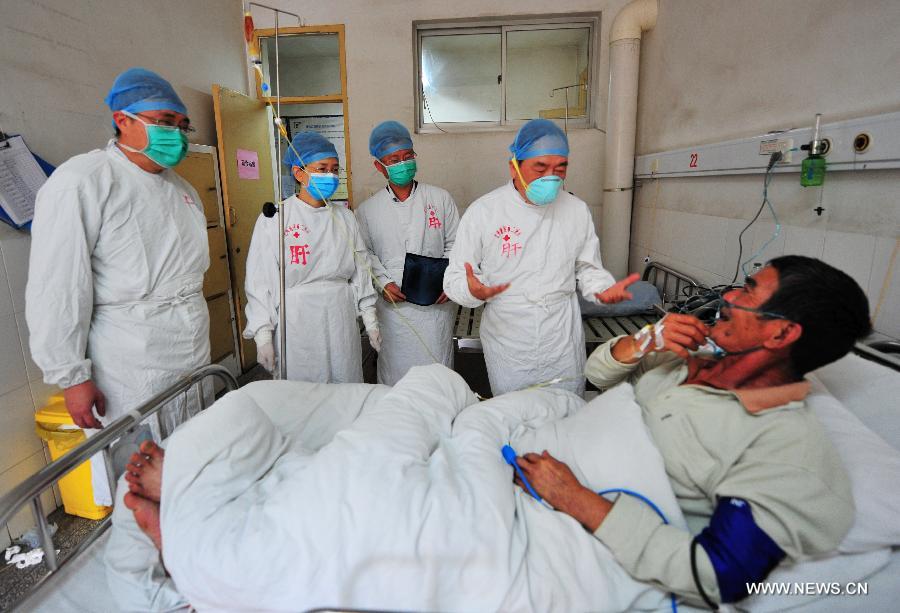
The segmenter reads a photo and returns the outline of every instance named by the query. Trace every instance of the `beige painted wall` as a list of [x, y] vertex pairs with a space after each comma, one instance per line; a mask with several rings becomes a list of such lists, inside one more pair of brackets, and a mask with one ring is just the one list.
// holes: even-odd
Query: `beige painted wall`
[[[414, 0], [349, 0], [333, 3], [310, 3], [298, 0], [272, 0], [269, 4], [300, 14], [307, 25], [342, 23], [346, 26], [350, 125], [354, 197], [357, 203], [384, 185], [383, 177], [374, 170], [368, 151], [368, 135], [374, 126], [385, 119], [396, 119], [412, 130], [414, 123], [414, 44], [411, 21], [576, 12], [601, 12], [601, 54], [597, 81], [594, 85], [595, 111], [598, 126], [605, 127], [608, 80], [608, 30], [614, 16], [626, 2], [622, 0], [568, 0], [552, 3], [535, 0], [495, 0], [489, 3], [476, 0], [445, 2]], [[461, 208], [508, 180], [507, 151], [515, 132], [505, 132], [413, 135], [419, 159], [419, 179], [448, 189]], [[598, 129], [570, 130], [571, 158], [567, 188], [591, 205], [597, 221], [602, 197], [602, 173], [604, 134]], [[254, 9], [256, 27], [272, 27], [271, 12]]]
[[[213, 144], [215, 137], [210, 89], [213, 82], [244, 91], [246, 82], [240, 4], [227, 0], [158, 0], [154, 2], [39, 0], [0, 0], [0, 124], [6, 132], [23, 134], [32, 150], [56, 165], [77, 154], [103, 146], [112, 134], [109, 112], [103, 101], [116, 75], [130, 66], [141, 66], [158, 71], [171, 81], [188, 107], [198, 131], [192, 141]], [[0, 434], [0, 495], [45, 465], [44, 447], [34, 432], [34, 414], [57, 389], [41, 382], [41, 374], [30, 358], [24, 312], [30, 236], [0, 223]], [[28, 510], [0, 529], [0, 548], [32, 525]], [[45, 508], [55, 508], [51, 495], [45, 502]]]
[[[811, 125], [816, 111], [829, 121], [900, 110], [900, 3], [890, 0], [846, 0], [724, 2], [720, 0], [661, 1], [657, 28], [646, 34], [642, 48], [637, 150], [638, 155], [764, 133], [770, 130]], [[830, 172], [822, 188], [800, 188], [798, 175], [776, 175], [768, 192], [784, 226], [781, 236], [758, 259], [763, 261], [782, 254], [795, 253], [819, 257], [851, 274], [868, 294], [879, 333], [900, 338], [900, 261], [895, 261], [891, 275], [887, 276], [900, 232], [900, 171]], [[756, 211], [762, 199], [762, 175], [643, 181], [635, 193], [631, 265], [638, 270], [645, 255], [687, 271], [708, 283], [730, 282], [736, 265], [738, 233]], [[756, 251], [772, 234], [771, 218], [766, 214], [745, 236], [745, 257]], [[826, 210], [820, 217], [812, 210], [821, 204]]]

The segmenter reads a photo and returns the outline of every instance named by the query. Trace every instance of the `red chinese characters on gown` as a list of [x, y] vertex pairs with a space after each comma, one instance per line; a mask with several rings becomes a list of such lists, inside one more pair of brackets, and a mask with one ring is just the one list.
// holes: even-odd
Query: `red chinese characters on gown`
[[299, 264], [306, 266], [308, 262], [308, 256], [310, 255], [309, 244], [304, 244], [302, 245], [290, 245], [291, 260], [291, 264]]
[[517, 227], [507, 225], [503, 225], [494, 232], [494, 236], [501, 240], [501, 255], [508, 258], [516, 256], [520, 253], [523, 248], [521, 244], [514, 239], [521, 237], [521, 230]]

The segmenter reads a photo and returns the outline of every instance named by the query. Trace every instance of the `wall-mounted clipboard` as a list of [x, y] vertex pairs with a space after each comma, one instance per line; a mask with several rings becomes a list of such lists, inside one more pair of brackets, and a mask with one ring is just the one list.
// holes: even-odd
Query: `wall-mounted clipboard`
[[35, 200], [38, 191], [54, 168], [31, 152], [20, 135], [6, 135], [0, 132], [0, 220], [20, 229], [29, 227], [33, 217]]

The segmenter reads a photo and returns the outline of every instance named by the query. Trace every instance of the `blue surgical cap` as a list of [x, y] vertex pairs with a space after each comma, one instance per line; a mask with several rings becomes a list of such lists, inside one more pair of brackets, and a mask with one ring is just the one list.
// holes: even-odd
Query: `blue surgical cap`
[[568, 141], [564, 132], [552, 121], [545, 119], [534, 119], [523, 125], [519, 130], [514, 141], [509, 149], [517, 161], [547, 155], [556, 155], [568, 157], [569, 153]]
[[135, 114], [140, 112], [168, 110], [188, 115], [187, 108], [179, 97], [170, 83], [156, 73], [143, 68], [130, 68], [117, 77], [105, 100], [111, 111], [127, 111]]
[[328, 158], [339, 158], [333, 143], [317, 132], [305, 131], [295, 135], [292, 140], [292, 145], [285, 154], [283, 161], [284, 165], [302, 167], [320, 160]]
[[408, 149], [413, 149], [413, 144], [409, 132], [403, 125], [396, 121], [391, 120], [383, 122], [374, 128], [370, 136], [369, 143], [370, 154], [375, 158], [380, 159], [399, 150]]

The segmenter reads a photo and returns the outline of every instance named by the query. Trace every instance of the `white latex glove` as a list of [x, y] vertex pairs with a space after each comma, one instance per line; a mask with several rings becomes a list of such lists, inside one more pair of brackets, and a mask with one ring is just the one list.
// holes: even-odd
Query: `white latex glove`
[[379, 328], [376, 327], [368, 330], [367, 331], [369, 342], [372, 347], [376, 352], [380, 352], [382, 344], [382, 337]]
[[364, 326], [367, 332], [371, 346], [376, 352], [380, 352], [382, 342], [382, 338], [378, 324], [375, 308], [365, 310], [361, 314]]
[[268, 373], [273, 373], [275, 369], [275, 359], [274, 346], [272, 338], [273, 336], [271, 331], [266, 330], [258, 333], [254, 339], [257, 346], [257, 361]]

